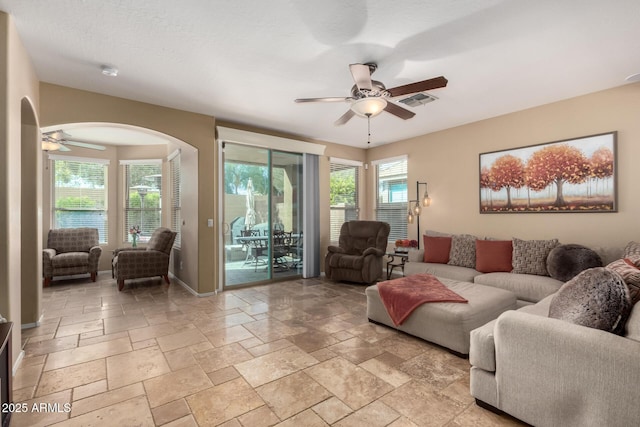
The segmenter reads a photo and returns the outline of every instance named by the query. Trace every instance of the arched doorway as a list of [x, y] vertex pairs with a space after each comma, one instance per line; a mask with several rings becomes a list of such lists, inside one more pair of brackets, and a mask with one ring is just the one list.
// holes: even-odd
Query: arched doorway
[[39, 138], [39, 131], [35, 111], [29, 99], [23, 98], [21, 104], [21, 200], [21, 219], [20, 224], [21, 234], [21, 322], [23, 327], [33, 327], [38, 325], [41, 313], [42, 288], [41, 284], [42, 268], [42, 241], [41, 237], [42, 225], [42, 204], [41, 167], [42, 161]]

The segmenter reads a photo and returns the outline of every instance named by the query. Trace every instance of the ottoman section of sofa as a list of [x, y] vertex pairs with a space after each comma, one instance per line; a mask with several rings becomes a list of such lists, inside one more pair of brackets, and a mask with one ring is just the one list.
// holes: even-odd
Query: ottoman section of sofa
[[516, 309], [516, 297], [514, 293], [505, 290], [472, 283], [439, 278], [444, 285], [466, 299], [469, 303], [425, 303], [416, 308], [403, 324], [396, 327], [388, 314], [379, 294], [377, 285], [373, 285], [366, 288], [365, 292], [367, 300], [367, 316], [370, 321], [377, 322], [444, 347], [462, 357], [466, 357], [469, 353], [470, 339], [470, 331], [496, 318], [505, 311]]

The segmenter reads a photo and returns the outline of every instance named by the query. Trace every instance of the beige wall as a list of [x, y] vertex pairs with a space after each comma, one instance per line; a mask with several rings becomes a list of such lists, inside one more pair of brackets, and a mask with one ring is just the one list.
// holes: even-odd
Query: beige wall
[[[559, 238], [562, 243], [576, 243], [591, 246], [622, 246], [632, 239], [640, 239], [636, 221], [640, 214], [640, 199], [636, 185], [640, 170], [636, 164], [640, 154], [640, 84], [632, 84], [474, 123], [368, 150], [368, 161], [404, 154], [408, 155], [409, 195], [415, 199], [415, 180], [427, 181], [433, 203], [420, 218], [421, 232], [427, 229], [471, 233], [476, 235], [503, 238], [519, 237], [525, 239]], [[479, 153], [488, 152], [602, 133], [618, 130], [617, 156], [618, 160], [618, 213], [611, 213], [479, 214]], [[415, 238], [416, 224], [409, 226], [409, 237]]]
[[[0, 313], [10, 321], [16, 322], [13, 331], [13, 361], [19, 357], [21, 346], [21, 324], [25, 318], [28, 323], [36, 322], [40, 316], [39, 292], [41, 269], [40, 258], [32, 259], [33, 254], [40, 254], [40, 239], [35, 238], [39, 233], [38, 225], [33, 229], [33, 222], [42, 210], [38, 202], [38, 176], [26, 180], [24, 171], [39, 171], [39, 156], [28, 144], [38, 144], [37, 119], [36, 113], [39, 101], [38, 82], [28, 56], [18, 36], [14, 23], [9, 15], [0, 12], [0, 175], [0, 269]], [[26, 277], [22, 277], [22, 262], [29, 263], [33, 271]], [[23, 209], [30, 211], [23, 225], [21, 215]], [[32, 299], [23, 301], [23, 294]], [[23, 260], [23, 254], [30, 256], [28, 260]], [[23, 191], [28, 194], [22, 196]]]

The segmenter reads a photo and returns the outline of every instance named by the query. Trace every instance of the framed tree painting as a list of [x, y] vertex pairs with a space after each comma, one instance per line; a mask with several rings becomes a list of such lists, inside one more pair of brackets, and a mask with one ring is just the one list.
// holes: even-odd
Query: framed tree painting
[[600, 134], [506, 150], [479, 154], [480, 213], [513, 213], [524, 212], [528, 213], [547, 212], [617, 212], [616, 154], [617, 132]]

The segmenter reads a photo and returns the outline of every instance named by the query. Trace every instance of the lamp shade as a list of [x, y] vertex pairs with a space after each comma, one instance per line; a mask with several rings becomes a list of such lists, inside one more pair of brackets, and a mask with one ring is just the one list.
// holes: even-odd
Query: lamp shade
[[60, 149], [62, 145], [58, 142], [47, 140], [43, 140], [42, 143], [42, 150], [45, 151], [56, 151]]
[[357, 100], [352, 104], [351, 109], [358, 115], [364, 117], [368, 116], [372, 117], [378, 115], [383, 111], [387, 104], [386, 98], [378, 97], [370, 97], [366, 98], [362, 98]]

